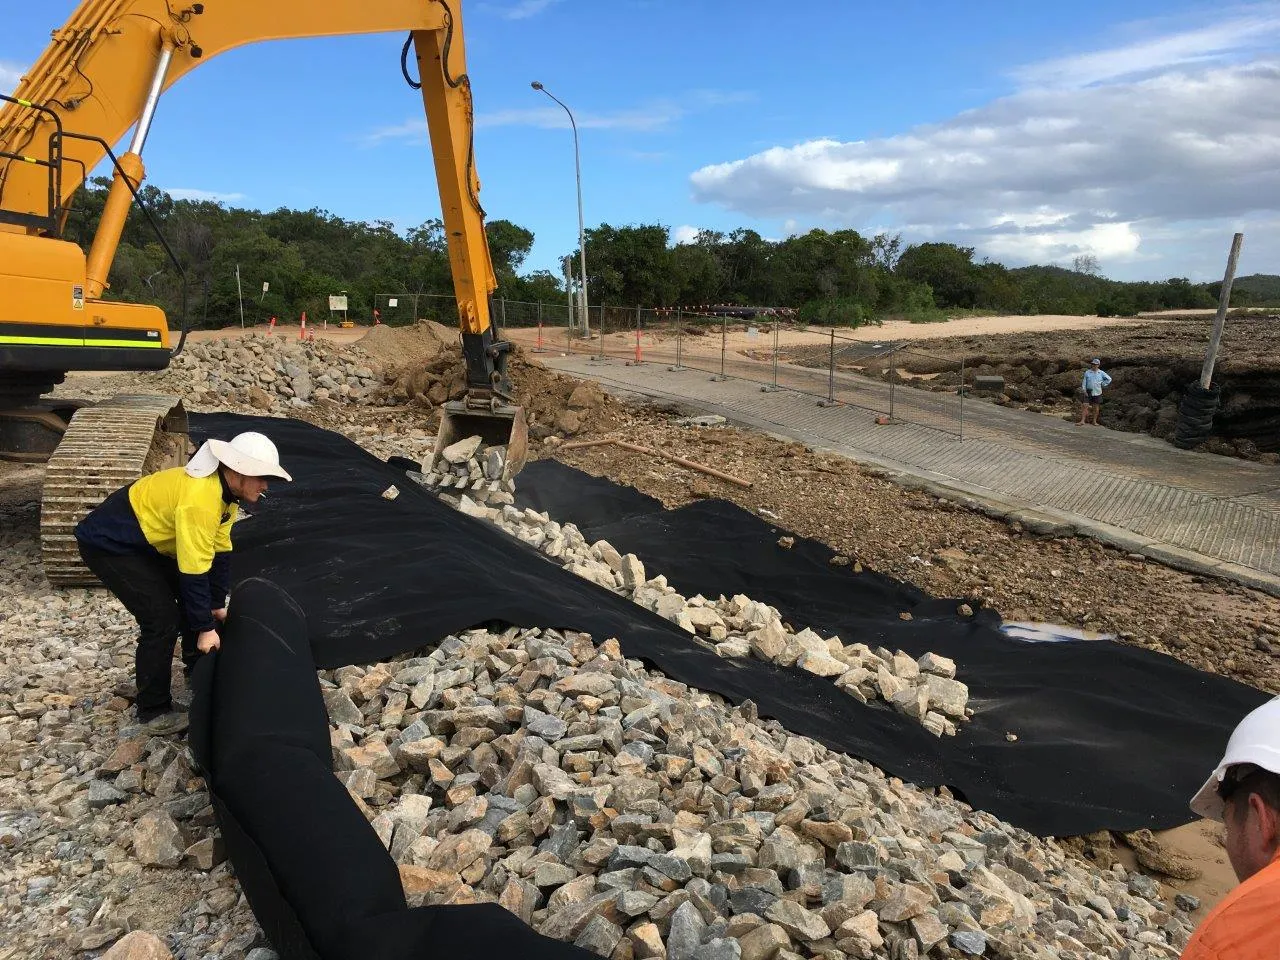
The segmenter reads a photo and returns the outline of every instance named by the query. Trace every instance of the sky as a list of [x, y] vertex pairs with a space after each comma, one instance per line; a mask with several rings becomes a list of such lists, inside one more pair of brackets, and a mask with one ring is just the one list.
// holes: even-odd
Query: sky
[[[1059, 263], [1092, 253], [1104, 274], [1121, 279], [1220, 279], [1233, 231], [1246, 233], [1240, 273], [1280, 273], [1280, 1], [1238, 4], [1192, 0], [1076, 0], [1071, 5], [1004, 0], [900, 0], [891, 4], [830, 0], [464, 0], [465, 38], [477, 113], [476, 155], [488, 217], [509, 219], [535, 232], [528, 269], [554, 269], [578, 241], [573, 142], [565, 111], [529, 86], [536, 79], [572, 108], [579, 123], [586, 224], [665, 224], [677, 243], [704, 229], [751, 227], [772, 240], [818, 227], [960, 243], [1005, 264]], [[403, 230], [440, 214], [421, 100], [400, 77], [400, 35], [375, 35], [261, 44], [225, 53], [187, 76], [166, 95], [145, 152], [150, 181], [171, 193], [257, 208], [320, 208], [352, 220], [389, 220]], [[0, 90], [10, 90], [76, 5], [72, 0], [7, 1], [0, 43]]]

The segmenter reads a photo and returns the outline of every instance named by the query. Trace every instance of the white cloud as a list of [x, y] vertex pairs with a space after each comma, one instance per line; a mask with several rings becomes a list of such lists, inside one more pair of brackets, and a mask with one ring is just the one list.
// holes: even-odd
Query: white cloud
[[164, 190], [175, 200], [208, 201], [219, 203], [232, 203], [245, 200], [247, 195], [237, 192], [220, 192], [194, 188], [174, 188]]
[[1025, 84], [1077, 87], [1129, 77], [1136, 77], [1177, 67], [1227, 59], [1246, 51], [1267, 49], [1280, 35], [1280, 8], [1273, 3], [1238, 9], [1223, 22], [1204, 27], [1149, 38], [1118, 47], [1035, 63], [1013, 71], [1013, 76]]
[[24, 72], [25, 68], [13, 62], [0, 60], [0, 92], [11, 93], [15, 90]]
[[677, 245], [693, 243], [697, 238], [700, 232], [699, 228], [688, 225], [681, 225], [676, 227], [672, 231], [672, 242]]
[[997, 260], [1045, 262], [1065, 261], [1081, 253], [1092, 253], [1105, 263], [1115, 263], [1132, 259], [1138, 255], [1141, 238], [1131, 223], [1105, 223], [1074, 231], [1037, 230], [1034, 226], [1018, 233], [997, 234], [984, 243], [985, 252]]
[[506, 20], [518, 20], [527, 19], [539, 14], [564, 0], [520, 0], [512, 6], [501, 6], [490, 3], [481, 4], [480, 9], [486, 12], [494, 13]]
[[[636, 132], [653, 132], [668, 129], [691, 114], [728, 105], [746, 102], [753, 97], [749, 93], [733, 91], [696, 90], [675, 98], [655, 101], [646, 105], [602, 113], [575, 111], [574, 116], [579, 130], [602, 130]], [[571, 123], [564, 109], [541, 98], [545, 105], [503, 109], [478, 113], [475, 119], [477, 129], [509, 127], [528, 127], [544, 129], [571, 129]], [[362, 137], [361, 144], [370, 147], [393, 141], [417, 143], [428, 141], [425, 121], [419, 116], [404, 122], [375, 129]]]
[[888, 225], [914, 239], [931, 237], [963, 243], [1006, 262], [1067, 261], [1078, 252], [1094, 252], [1106, 267], [1163, 258], [1171, 264], [1188, 249], [1162, 229], [1168, 223], [1201, 223], [1231, 235], [1228, 224], [1280, 209], [1280, 55], [1258, 53], [1252, 48], [1280, 36], [1280, 4], [1234, 16], [1220, 27], [1160, 36], [1116, 50], [1036, 64], [1017, 72], [1031, 86], [937, 124], [915, 127], [894, 136], [862, 141], [825, 138], [770, 148], [741, 159], [704, 167], [691, 174], [694, 197], [747, 215], [801, 225]]

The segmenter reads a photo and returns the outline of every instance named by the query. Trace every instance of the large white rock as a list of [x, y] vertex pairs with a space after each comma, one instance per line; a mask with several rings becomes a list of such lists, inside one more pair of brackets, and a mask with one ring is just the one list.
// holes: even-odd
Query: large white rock
[[949, 679], [955, 678], [956, 672], [956, 664], [952, 659], [930, 652], [921, 656], [917, 662], [921, 672], [935, 675]]
[[824, 677], [833, 677], [843, 675], [848, 669], [847, 665], [824, 652], [812, 651], [805, 651], [796, 662], [799, 667], [811, 673]]
[[474, 455], [482, 443], [481, 437], [477, 435], [460, 440], [447, 447], [441, 452], [441, 456], [449, 463], [455, 465], [461, 465], [467, 463]]
[[924, 673], [921, 678], [928, 693], [928, 700], [930, 708], [956, 719], [964, 719], [969, 693], [968, 686], [961, 682]]

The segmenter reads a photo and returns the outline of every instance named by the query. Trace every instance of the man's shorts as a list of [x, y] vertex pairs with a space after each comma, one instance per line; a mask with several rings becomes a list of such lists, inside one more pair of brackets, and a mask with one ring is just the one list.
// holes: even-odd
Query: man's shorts
[[1089, 405], [1099, 406], [1103, 403], [1101, 394], [1094, 395], [1092, 394], [1086, 394], [1085, 399], [1085, 403]]

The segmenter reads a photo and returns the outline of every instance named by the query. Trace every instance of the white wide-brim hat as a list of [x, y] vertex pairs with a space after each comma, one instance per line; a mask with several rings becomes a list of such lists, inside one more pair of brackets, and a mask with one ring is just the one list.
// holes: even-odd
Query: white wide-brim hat
[[1191, 810], [1208, 819], [1223, 820], [1224, 802], [1218, 792], [1219, 787], [1231, 767], [1243, 764], [1251, 764], [1274, 773], [1280, 773], [1280, 698], [1276, 698], [1256, 708], [1241, 721], [1230, 738], [1223, 758], [1190, 802]]
[[219, 464], [244, 475], [256, 477], [276, 477], [291, 482], [292, 477], [280, 464], [278, 451], [273, 442], [263, 434], [255, 432], [246, 432], [238, 435], [230, 441], [211, 439], [204, 443], [186, 466], [186, 472], [193, 477], [206, 477], [215, 472]]

